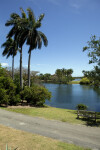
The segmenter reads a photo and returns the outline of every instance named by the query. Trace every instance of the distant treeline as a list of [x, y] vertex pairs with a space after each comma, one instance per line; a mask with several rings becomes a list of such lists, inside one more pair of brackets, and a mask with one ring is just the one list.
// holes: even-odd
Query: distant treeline
[[63, 69], [58, 69], [56, 70], [54, 75], [49, 74], [51, 73], [41, 74], [38, 76], [41, 81], [43, 82], [54, 83], [59, 83], [59, 84], [63, 83], [64, 84], [69, 84], [67, 83], [73, 80], [73, 79], [72, 75], [73, 71], [72, 69], [68, 69], [62, 68]]

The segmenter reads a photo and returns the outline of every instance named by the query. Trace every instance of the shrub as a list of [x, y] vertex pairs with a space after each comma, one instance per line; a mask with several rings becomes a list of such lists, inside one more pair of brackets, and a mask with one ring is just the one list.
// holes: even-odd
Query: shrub
[[9, 96], [7, 95], [7, 91], [4, 89], [0, 88], [0, 105], [3, 104], [8, 105], [9, 101]]
[[87, 110], [88, 107], [86, 105], [82, 104], [79, 104], [75, 107], [79, 110]]
[[80, 81], [80, 84], [90, 84], [90, 80], [86, 77], [84, 79], [83, 77]]
[[16, 93], [19, 94], [21, 90], [20, 83], [20, 79], [19, 74], [15, 74], [14, 77], [14, 83], [16, 86]]
[[44, 104], [46, 99], [49, 100], [50, 100], [51, 96], [51, 93], [45, 88], [41, 86], [35, 85], [33, 86], [29, 88], [30, 87], [25, 87], [23, 91], [21, 93], [21, 98], [27, 100], [27, 103], [29, 103], [35, 106], [43, 106], [43, 104]]
[[0, 106], [2, 104], [6, 104], [6, 105], [10, 104], [11, 105], [15, 105], [20, 101], [20, 97], [17, 95], [16, 94], [16, 87], [14, 83], [13, 82], [12, 78], [8, 75], [7, 76], [6, 70], [3, 70], [5, 69], [0, 67]]

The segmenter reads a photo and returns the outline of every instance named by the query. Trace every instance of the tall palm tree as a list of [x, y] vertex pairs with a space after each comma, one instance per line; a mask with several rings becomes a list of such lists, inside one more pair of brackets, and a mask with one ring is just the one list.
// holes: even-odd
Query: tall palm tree
[[5, 55], [7, 59], [8, 57], [11, 56], [12, 56], [12, 78], [14, 81], [14, 58], [17, 53], [18, 50], [16, 44], [12, 38], [8, 38], [6, 42], [2, 44], [2, 46], [0, 47], [4, 48], [4, 50], [2, 54], [4, 57]]
[[26, 40], [27, 45], [29, 45], [29, 49], [28, 54], [29, 52], [28, 65], [28, 85], [30, 88], [30, 67], [31, 51], [36, 48], [41, 49], [42, 45], [42, 41], [43, 42], [45, 47], [46, 46], [48, 45], [48, 41], [45, 35], [41, 32], [37, 30], [40, 26], [41, 28], [41, 22], [44, 17], [44, 14], [41, 14], [38, 20], [36, 20], [33, 12], [29, 7], [27, 10], [28, 14], [28, 18], [27, 18], [25, 13], [23, 9], [21, 7], [21, 12], [22, 16], [21, 17], [17, 14], [15, 13], [11, 14], [11, 16], [10, 20], [4, 25], [8, 26], [12, 25], [13, 26], [9, 33], [7, 37], [11, 37], [14, 36], [14, 40], [17, 42], [17, 46], [20, 47], [21, 51], [20, 49], [20, 84], [22, 88], [22, 47]]
[[41, 49], [42, 45], [42, 41], [45, 47], [46, 46], [48, 45], [48, 41], [46, 36], [42, 32], [37, 30], [37, 29], [41, 27], [41, 22], [44, 17], [44, 14], [41, 14], [38, 20], [36, 20], [33, 12], [30, 8], [27, 9], [28, 15], [28, 33], [26, 35], [27, 40], [26, 44], [29, 45], [29, 49], [28, 54], [29, 52], [28, 65], [28, 85], [30, 88], [30, 63], [31, 55], [31, 51], [37, 48], [40, 49]]
[[25, 35], [26, 30], [24, 31], [27, 19], [26, 20], [26, 15], [22, 8], [20, 9], [21, 11], [21, 16], [22, 14], [21, 18], [18, 14], [14, 13], [12, 13], [10, 17], [10, 20], [7, 21], [5, 25], [8, 26], [12, 26], [12, 27], [7, 36], [8, 37], [13, 37], [14, 35], [14, 41], [16, 41], [17, 45], [18, 48], [19, 46], [20, 50], [20, 84], [21, 88], [23, 88], [23, 84], [22, 79], [23, 81], [22, 70], [22, 47], [25, 42], [25, 40], [26, 40], [24, 35]]

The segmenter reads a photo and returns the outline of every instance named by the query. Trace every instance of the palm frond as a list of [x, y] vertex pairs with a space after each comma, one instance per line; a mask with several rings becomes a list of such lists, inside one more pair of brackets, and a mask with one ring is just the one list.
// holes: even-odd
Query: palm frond
[[25, 19], [27, 18], [25, 13], [23, 9], [24, 8], [20, 8], [22, 16], [22, 18], [26, 18]]
[[41, 14], [39, 17], [39, 19], [37, 21], [41, 22], [43, 19], [45, 15], [46, 14]]
[[37, 41], [38, 49], [41, 49], [42, 45], [42, 40], [40, 34], [39, 35], [37, 31], [37, 38], [36, 36]]
[[40, 31], [38, 31], [38, 33], [41, 37], [45, 46], [49, 45], [48, 44], [48, 41], [46, 36], [45, 35], [45, 34]]
[[36, 19], [33, 11], [29, 8], [27, 9], [28, 15], [28, 19], [33, 22], [33, 25], [36, 21]]
[[12, 13], [10, 16], [11, 19], [15, 20], [21, 17], [17, 14], [16, 13]]

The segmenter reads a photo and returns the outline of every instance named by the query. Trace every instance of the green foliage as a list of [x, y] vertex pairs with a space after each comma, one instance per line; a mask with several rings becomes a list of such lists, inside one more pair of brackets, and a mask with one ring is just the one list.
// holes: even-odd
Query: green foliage
[[4, 89], [0, 88], [0, 105], [3, 104], [9, 105], [8, 104], [9, 100], [9, 96], [7, 95], [7, 91]]
[[86, 105], [82, 104], [79, 104], [75, 107], [79, 110], [87, 110], [88, 107]]
[[13, 81], [9, 75], [8, 77], [6, 70], [1, 67], [0, 70], [0, 105], [3, 104], [9, 105], [8, 104], [12, 105], [16, 105], [20, 100], [20, 99], [19, 95], [16, 95], [16, 87], [14, 83], [13, 82]]
[[100, 85], [100, 68], [97, 66], [96, 65], [92, 71], [83, 71], [84, 76], [88, 78], [90, 80], [91, 84], [97, 87], [99, 87]]
[[71, 76], [73, 72], [73, 70], [71, 69], [67, 69], [63, 68], [61, 69], [57, 69], [55, 73], [58, 79], [57, 78], [58, 83], [67, 83], [72, 80], [72, 76]]
[[51, 96], [51, 93], [45, 88], [41, 86], [35, 85], [33, 86], [29, 88], [30, 87], [25, 87], [23, 91], [21, 91], [21, 95], [22, 99], [28, 100], [27, 101], [27, 103], [31, 104], [35, 106], [43, 106], [43, 104], [44, 104], [46, 99], [50, 100]]
[[98, 63], [96, 64], [100, 66], [100, 37], [98, 40], [95, 35], [93, 36], [90, 37], [90, 41], [86, 42], [88, 43], [88, 46], [83, 47], [83, 51], [89, 50], [88, 51], [88, 55], [91, 59], [90, 58], [89, 63]]
[[21, 90], [20, 84], [20, 80], [19, 73], [15, 73], [14, 78], [14, 83], [16, 86], [16, 93], [19, 94]]
[[84, 76], [87, 77], [89, 78], [87, 79], [91, 80], [91, 83], [95, 86], [99, 87], [100, 85], [100, 37], [98, 40], [95, 35], [90, 38], [90, 41], [86, 42], [88, 43], [88, 46], [83, 47], [83, 51], [88, 51], [88, 57], [90, 58], [89, 63], [89, 64], [94, 63], [97, 65], [93, 67], [95, 68], [91, 71], [83, 71]]
[[[6, 150], [11, 150], [11, 148], [8, 148], [8, 145], [6, 145]], [[16, 148], [14, 149], [12, 150], [14, 150], [18, 149]]]
[[80, 80], [80, 84], [90, 84], [90, 80], [86, 77]]

